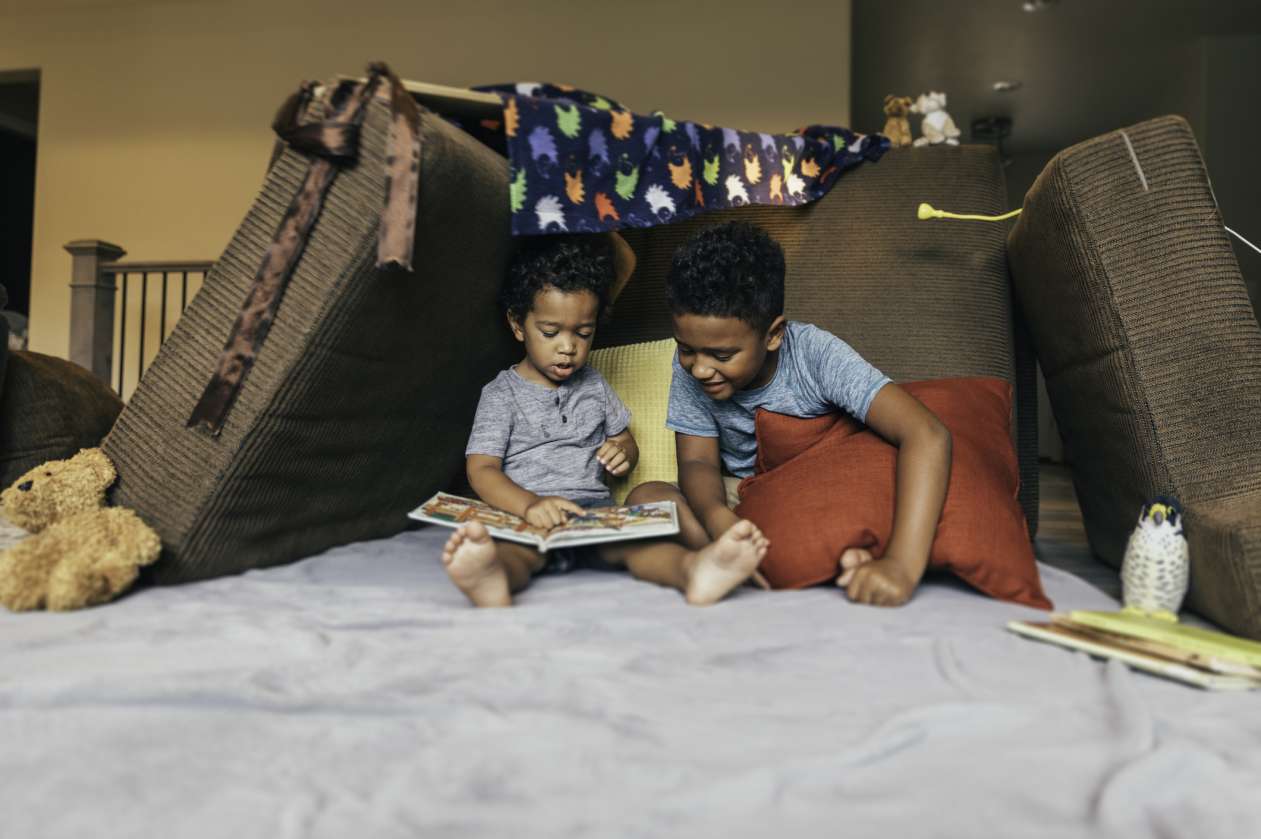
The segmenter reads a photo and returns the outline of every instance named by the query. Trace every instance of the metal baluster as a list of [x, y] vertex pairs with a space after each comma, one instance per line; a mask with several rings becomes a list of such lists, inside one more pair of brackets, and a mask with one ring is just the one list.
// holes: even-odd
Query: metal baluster
[[180, 310], [182, 314], [186, 307], [188, 272], [183, 270], [182, 275], [181, 300], [181, 305]]
[[144, 345], [146, 325], [146, 314], [147, 286], [148, 272], [141, 272], [141, 280], [142, 284], [141, 295], [140, 318], [139, 348], [138, 361], [138, 382], [143, 373], [145, 368], [144, 357]]
[[125, 271], [121, 273], [122, 290], [120, 316], [118, 369], [118, 396], [123, 397], [123, 389], [125, 365], [125, 345], [127, 302], [127, 285], [128, 275]]
[[165, 324], [166, 320], [167, 296], [167, 271], [162, 271], [162, 296], [159, 337], [159, 347], [164, 343], [166, 332]]

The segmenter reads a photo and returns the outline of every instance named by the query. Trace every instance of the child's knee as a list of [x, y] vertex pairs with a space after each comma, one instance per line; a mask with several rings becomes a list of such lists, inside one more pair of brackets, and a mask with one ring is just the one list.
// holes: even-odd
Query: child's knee
[[633, 488], [624, 501], [625, 505], [633, 505], [665, 501], [674, 501], [678, 504], [682, 499], [682, 495], [678, 488], [673, 484], [661, 481], [651, 481], [639, 485]]

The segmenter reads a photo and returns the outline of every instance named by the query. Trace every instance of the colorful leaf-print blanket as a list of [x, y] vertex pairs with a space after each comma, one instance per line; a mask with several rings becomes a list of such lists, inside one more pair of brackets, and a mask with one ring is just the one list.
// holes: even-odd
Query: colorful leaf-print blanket
[[794, 133], [776, 134], [750, 132], [673, 119], [660, 112], [639, 115], [608, 98], [584, 91], [549, 84], [521, 83], [478, 88], [500, 94], [503, 101], [503, 135], [510, 164], [513, 235], [605, 231], [628, 227], [646, 227], [678, 220], [706, 210], [757, 204], [801, 205], [823, 196], [842, 173], [866, 161], [877, 161], [889, 146], [889, 140], [880, 134], [862, 135], [841, 127], [811, 125]]

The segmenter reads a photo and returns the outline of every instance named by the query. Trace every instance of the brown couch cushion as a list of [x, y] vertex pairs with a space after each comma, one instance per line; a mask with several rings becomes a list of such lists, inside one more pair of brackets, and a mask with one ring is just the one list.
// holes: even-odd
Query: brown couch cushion
[[1186, 531], [1192, 544], [1189, 606], [1231, 630], [1261, 639], [1261, 558], [1248, 517], [1261, 518], [1261, 337], [1192, 132], [1181, 117], [1162, 117], [1099, 137], [1062, 151], [1047, 165], [1026, 197], [1024, 211], [1008, 240], [1014, 280], [1043, 368], [1093, 550], [1108, 563], [1118, 566], [1141, 505], [1156, 494], [1177, 495], [1186, 510]]
[[[1242, 611], [1237, 626], [1215, 617], [1224, 626], [1261, 639], [1255, 628], [1261, 621], [1261, 602], [1256, 585], [1261, 578], [1261, 492], [1254, 491], [1190, 503], [1184, 505], [1184, 531], [1188, 539], [1191, 560], [1193, 607], [1212, 618], [1209, 610], [1219, 604]], [[1249, 630], [1248, 618], [1254, 628]]]
[[624, 232], [638, 256], [638, 269], [597, 340], [607, 346], [672, 336], [671, 324], [664, 300], [664, 282], [674, 251], [699, 228], [735, 218], [760, 224], [784, 247], [787, 265], [786, 313], [789, 318], [808, 321], [837, 334], [896, 381], [965, 376], [994, 376], [1016, 385], [1016, 435], [1021, 468], [1021, 501], [1032, 535], [1037, 525], [1037, 455], [1036, 390], [1032, 354], [1014, 338], [1004, 226], [991, 224], [926, 223], [915, 217], [920, 201], [977, 212], [1002, 212], [1006, 199], [1002, 170], [995, 149], [983, 146], [891, 149], [878, 163], [861, 166], [848, 174], [821, 200], [801, 208], [754, 207], [717, 211], [674, 225]]
[[0, 403], [0, 488], [4, 488], [29, 470], [47, 461], [71, 457], [81, 449], [98, 446], [109, 431], [122, 408], [122, 403], [112, 389], [81, 367], [65, 360], [27, 351], [13, 351], [8, 357]]
[[104, 445], [120, 474], [113, 501], [133, 508], [160, 534], [164, 554], [153, 570], [159, 582], [185, 581], [287, 562], [341, 543], [390, 535], [406, 527], [406, 512], [448, 482], [463, 463], [464, 447], [481, 386], [513, 359], [514, 344], [494, 301], [510, 254], [507, 162], [439, 117], [422, 114], [422, 153], [413, 273], [374, 267], [384, 180], [389, 105], [374, 99], [368, 107], [358, 163], [337, 174], [254, 366], [217, 437], [184, 426], [207, 381], [269, 241], [308, 167], [304, 156], [287, 149], [267, 175], [261, 194], [145, 376]]

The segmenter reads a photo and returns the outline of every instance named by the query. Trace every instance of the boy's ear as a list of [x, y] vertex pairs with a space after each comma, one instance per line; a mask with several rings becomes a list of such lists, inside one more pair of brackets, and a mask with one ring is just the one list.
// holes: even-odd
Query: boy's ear
[[786, 324], [786, 320], [783, 315], [779, 315], [771, 324], [767, 329], [766, 338], [766, 348], [769, 353], [778, 350], [782, 344]]
[[524, 332], [522, 324], [517, 320], [511, 312], [506, 312], [506, 319], [510, 329], [518, 342], [524, 342]]

